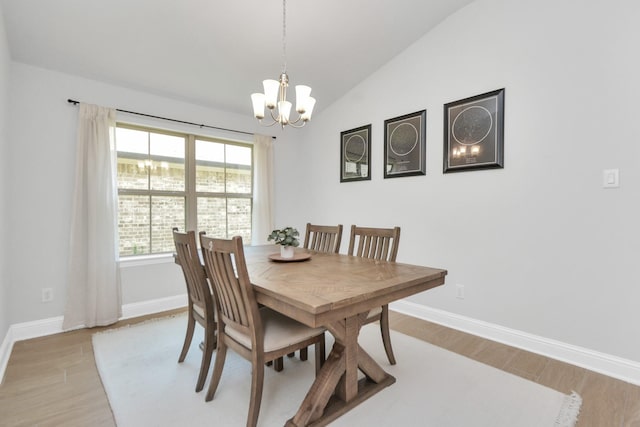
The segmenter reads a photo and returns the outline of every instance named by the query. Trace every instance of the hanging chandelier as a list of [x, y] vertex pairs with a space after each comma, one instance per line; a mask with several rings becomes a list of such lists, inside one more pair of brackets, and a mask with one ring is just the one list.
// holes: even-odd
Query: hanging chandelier
[[[255, 118], [264, 126], [271, 126], [279, 122], [283, 129], [286, 125], [290, 125], [294, 127], [303, 127], [311, 118], [312, 111], [316, 101], [310, 94], [311, 90], [310, 86], [300, 85], [295, 85], [296, 95], [296, 111], [299, 115], [294, 120], [290, 115], [292, 106], [291, 102], [287, 101], [287, 88], [289, 85], [289, 78], [286, 71], [286, 0], [283, 0], [283, 19], [282, 42], [283, 48], [282, 50], [283, 62], [282, 72], [278, 81], [269, 79], [263, 81], [264, 93], [253, 93], [251, 96]], [[270, 123], [263, 123], [262, 120], [265, 116], [265, 107], [268, 109], [272, 120]]]

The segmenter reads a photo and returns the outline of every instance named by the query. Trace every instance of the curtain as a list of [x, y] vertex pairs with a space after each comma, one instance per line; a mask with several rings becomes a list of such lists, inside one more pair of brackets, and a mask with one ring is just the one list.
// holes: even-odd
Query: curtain
[[120, 274], [118, 258], [117, 215], [116, 155], [115, 146], [115, 121], [116, 113], [114, 109], [80, 103], [79, 110], [77, 133], [75, 184], [72, 209], [67, 294], [63, 325], [63, 329], [100, 326], [115, 323], [122, 315], [121, 301]]
[[252, 218], [252, 245], [267, 244], [267, 238], [273, 229], [273, 140], [271, 136], [255, 134], [254, 137], [254, 147], [253, 151], [254, 157], [253, 209]]

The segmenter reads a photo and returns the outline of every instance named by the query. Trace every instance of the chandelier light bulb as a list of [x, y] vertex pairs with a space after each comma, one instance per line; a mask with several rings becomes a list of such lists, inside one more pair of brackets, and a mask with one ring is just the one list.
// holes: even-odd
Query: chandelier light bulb
[[254, 114], [254, 117], [260, 120], [264, 118], [265, 96], [263, 93], [253, 93], [251, 96]]
[[305, 113], [310, 96], [311, 88], [305, 85], [295, 85], [296, 95], [296, 111], [300, 114]]
[[316, 102], [316, 99], [312, 97], [308, 97], [306, 103], [305, 112], [301, 115], [301, 119], [305, 122], [309, 121], [311, 118], [312, 112]]
[[278, 109], [280, 118], [280, 122], [283, 126], [284, 125], [288, 124], [289, 122], [290, 113], [292, 106], [291, 102], [285, 101], [279, 101], [278, 104]]
[[270, 109], [274, 109], [278, 101], [278, 96], [280, 85], [279, 81], [274, 80], [270, 79], [268, 80], [264, 80], [263, 83], [265, 99], [265, 103], [266, 107]]

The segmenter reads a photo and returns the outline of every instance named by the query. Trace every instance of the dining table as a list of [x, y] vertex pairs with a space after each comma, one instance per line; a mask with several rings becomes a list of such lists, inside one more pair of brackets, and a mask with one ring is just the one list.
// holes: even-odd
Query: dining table
[[[311, 327], [323, 327], [332, 334], [335, 340], [332, 348], [295, 415], [286, 422], [285, 426], [322, 426], [327, 424], [395, 382], [395, 378], [386, 372], [358, 343], [358, 335], [370, 309], [443, 285], [447, 274], [445, 269], [371, 259], [348, 255], [317, 252], [296, 247], [293, 259], [281, 258], [278, 246], [270, 245], [244, 247], [248, 272], [259, 303]], [[401, 354], [398, 363], [402, 363]]]

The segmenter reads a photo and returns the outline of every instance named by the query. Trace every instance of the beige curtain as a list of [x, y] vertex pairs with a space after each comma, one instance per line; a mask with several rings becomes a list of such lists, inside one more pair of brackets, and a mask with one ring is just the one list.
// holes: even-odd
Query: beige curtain
[[270, 136], [256, 134], [254, 137], [254, 147], [253, 151], [254, 161], [253, 209], [252, 218], [252, 245], [268, 244], [267, 238], [273, 229], [273, 154], [273, 138]]
[[115, 136], [115, 121], [116, 113], [114, 109], [80, 103], [79, 109], [77, 136], [75, 186], [73, 198], [67, 294], [63, 325], [63, 329], [100, 326], [115, 323], [121, 316], [121, 294], [118, 255], [117, 220], [117, 198]]

